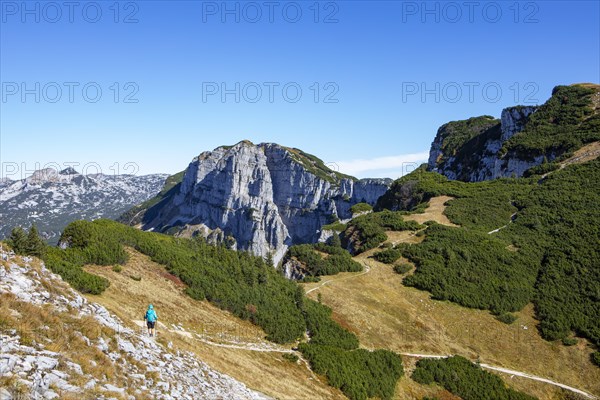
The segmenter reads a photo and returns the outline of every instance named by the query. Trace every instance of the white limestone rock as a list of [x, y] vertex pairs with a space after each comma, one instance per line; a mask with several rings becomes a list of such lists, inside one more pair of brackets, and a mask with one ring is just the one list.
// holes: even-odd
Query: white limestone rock
[[143, 223], [143, 229], [157, 231], [189, 231], [217, 241], [222, 241], [236, 249], [249, 250], [255, 254], [267, 258], [270, 254], [277, 265], [290, 245], [302, 243], [314, 243], [318, 241], [321, 227], [336, 218], [342, 219], [350, 217], [350, 207], [359, 202], [373, 203], [390, 188], [391, 180], [379, 179], [358, 180], [341, 175], [316, 164], [315, 160], [297, 150], [270, 143], [255, 145], [244, 140], [232, 147], [220, 147], [211, 152], [204, 152], [194, 159], [187, 169], [177, 193], [153, 211], [154, 218]]

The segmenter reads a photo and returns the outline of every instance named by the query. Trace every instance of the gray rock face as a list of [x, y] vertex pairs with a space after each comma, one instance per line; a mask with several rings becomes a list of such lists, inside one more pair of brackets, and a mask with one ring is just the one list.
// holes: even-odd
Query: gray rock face
[[358, 180], [334, 172], [326, 168], [320, 160], [296, 150], [270, 143], [257, 145], [244, 141], [230, 147], [220, 147], [211, 152], [205, 152], [194, 158], [187, 169], [178, 191], [153, 214], [153, 218], [142, 225], [144, 230], [175, 231], [187, 234], [197, 234], [219, 241], [223, 241], [233, 248], [247, 250], [264, 257], [271, 255], [276, 263], [282, 258], [289, 246], [293, 244], [317, 242], [322, 226], [337, 218], [343, 219], [350, 216], [350, 207], [359, 202], [374, 203], [390, 186], [392, 180], [376, 179]]
[[[531, 106], [519, 106], [503, 109], [501, 116], [501, 121], [499, 129], [492, 128], [478, 138], [480, 142], [473, 146], [470, 152], [460, 152], [455, 155], [444, 157], [442, 149], [442, 138], [438, 133], [431, 146], [428, 162], [428, 169], [440, 173], [453, 180], [461, 180], [473, 182], [513, 176], [520, 177], [530, 168], [542, 164], [544, 156], [535, 157], [530, 159], [523, 159], [512, 153], [501, 154], [502, 145], [516, 134], [524, 129], [530, 115], [536, 111], [539, 107]], [[552, 160], [555, 155], [547, 155], [548, 160]], [[443, 164], [439, 161], [444, 159]]]
[[539, 107], [531, 106], [518, 106], [516, 107], [510, 107], [503, 110], [501, 114], [501, 132], [502, 132], [500, 140], [504, 142], [511, 138], [515, 134], [523, 130], [529, 116], [536, 111]]

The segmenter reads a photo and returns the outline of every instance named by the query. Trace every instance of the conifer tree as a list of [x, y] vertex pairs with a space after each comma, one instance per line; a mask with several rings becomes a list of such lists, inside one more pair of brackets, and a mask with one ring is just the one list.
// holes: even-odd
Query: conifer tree
[[23, 228], [19, 227], [14, 227], [12, 230], [10, 235], [7, 241], [12, 248], [15, 253], [22, 255], [26, 253], [27, 236]]
[[44, 253], [46, 245], [39, 235], [38, 229], [34, 223], [30, 229], [26, 241], [26, 253], [31, 256], [42, 257]]

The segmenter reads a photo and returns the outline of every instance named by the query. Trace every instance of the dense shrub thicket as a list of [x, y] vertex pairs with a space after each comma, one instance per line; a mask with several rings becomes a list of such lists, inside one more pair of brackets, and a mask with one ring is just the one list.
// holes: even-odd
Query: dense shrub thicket
[[546, 162], [531, 168], [524, 172], [523, 176], [527, 178], [532, 176], [539, 175], [547, 174], [548, 173], [556, 170], [560, 168], [560, 164], [556, 162]]
[[396, 382], [403, 374], [403, 368], [399, 356], [387, 350], [377, 350], [372, 352], [362, 349], [357, 349], [350, 351], [345, 351], [337, 347], [307, 344], [300, 345], [301, 350], [310, 362], [312, 367], [316, 373], [326, 375], [331, 386], [341, 389], [351, 400], [365, 400], [369, 398], [379, 398], [383, 400], [391, 399], [394, 393]]
[[374, 257], [377, 261], [387, 264], [392, 264], [396, 261], [402, 256], [402, 252], [400, 249], [394, 248], [391, 248], [384, 250], [375, 254]]
[[26, 234], [25, 230], [21, 227], [17, 227], [13, 228], [7, 242], [16, 254], [25, 255], [30, 255], [38, 257], [42, 257], [45, 253], [46, 245], [39, 235], [37, 227], [34, 223]]
[[[295, 258], [304, 265], [306, 276], [315, 277], [323, 275], [333, 275], [342, 272], [355, 272], [362, 271], [362, 265], [352, 259], [351, 255], [341, 247], [328, 245], [321, 243], [313, 244], [309, 244], [295, 245], [290, 247], [286, 256]], [[326, 254], [325, 258], [314, 250], [316, 250]]]
[[394, 265], [393, 270], [398, 274], [405, 274], [409, 272], [412, 268], [412, 265], [408, 263], [399, 263], [401, 264]]
[[[261, 258], [246, 253], [229, 250], [223, 246], [211, 246], [201, 239], [184, 239], [151, 232], [143, 232], [112, 221], [99, 220], [92, 222], [78, 221], [71, 224], [64, 231], [60, 242], [69, 244], [67, 249], [49, 248], [45, 259], [48, 265], [67, 280], [83, 291], [98, 293], [104, 288], [92, 279], [103, 279], [83, 272], [81, 265], [92, 263], [103, 265], [124, 264], [128, 255], [122, 246], [130, 246], [166, 267], [169, 272], [177, 276], [188, 286], [187, 293], [195, 299], [206, 299], [214, 304], [262, 327], [270, 340], [282, 343], [297, 340], [309, 332], [310, 342], [301, 344], [300, 349], [316, 372], [324, 374], [331, 385], [340, 388], [351, 400], [363, 400], [374, 395], [386, 400], [392, 397], [396, 382], [402, 373], [401, 357], [392, 352], [359, 350], [357, 337], [334, 321], [331, 317], [331, 310], [318, 302], [305, 298], [303, 289], [296, 283], [286, 279]], [[331, 256], [340, 255], [344, 250], [335, 246], [319, 245], [319, 251], [329, 251]], [[83, 279], [81, 273], [90, 278]]]
[[447, 390], [465, 400], [478, 400], [483, 399], [506, 400], [535, 400], [535, 397], [507, 388], [501, 378], [485, 371], [465, 358], [459, 356], [456, 356], [444, 359], [425, 359], [417, 361], [417, 367], [412, 375], [412, 379], [421, 384], [430, 384], [436, 382], [442, 386]]
[[499, 125], [500, 121], [490, 116], [481, 116], [479, 117], [473, 117], [466, 120], [455, 121], [449, 122], [441, 126], [438, 130], [436, 137], [440, 139], [440, 149], [444, 156], [439, 162], [443, 165], [446, 157], [454, 157], [474, 138], [479, 136], [493, 127]]
[[77, 248], [64, 251], [47, 246], [41, 238], [34, 224], [27, 233], [20, 227], [13, 228], [7, 242], [17, 254], [35, 256], [43, 259], [48, 267], [54, 272], [59, 274], [75, 288], [85, 293], [99, 294], [109, 286], [109, 282], [104, 278], [87, 273], [81, 267], [86, 264], [101, 264], [105, 265], [122, 262], [125, 258], [125, 252], [117, 243], [112, 241], [101, 244], [95, 244], [86, 249]]
[[373, 207], [370, 204], [366, 203], [357, 203], [350, 208], [351, 214], [355, 214], [363, 212], [367, 212], [372, 211]]
[[345, 243], [350, 243], [354, 253], [358, 254], [378, 246], [387, 239], [386, 230], [399, 231], [410, 230], [414, 231], [419, 229], [423, 226], [414, 221], [405, 221], [403, 217], [407, 212], [397, 212], [386, 210], [373, 213], [360, 216], [351, 220], [344, 234]]
[[520, 252], [511, 252], [506, 249], [507, 244], [485, 233], [448, 227], [441, 225], [435, 225], [427, 228], [427, 237], [420, 245], [405, 246], [404, 255], [417, 265], [416, 273], [403, 279], [406, 285], [430, 291], [435, 299], [452, 301], [468, 307], [491, 310], [498, 313], [519, 310], [532, 300], [534, 290], [534, 286], [538, 270], [538, 266], [535, 261], [526, 257]]
[[522, 158], [530, 158], [541, 155], [553, 154], [557, 155], [577, 149], [587, 143], [600, 140], [600, 114], [595, 113], [592, 107], [592, 96], [596, 93], [595, 89], [582, 86], [558, 86], [553, 89], [551, 98], [529, 117], [527, 123], [522, 131], [510, 138], [503, 148], [504, 152], [514, 151]]

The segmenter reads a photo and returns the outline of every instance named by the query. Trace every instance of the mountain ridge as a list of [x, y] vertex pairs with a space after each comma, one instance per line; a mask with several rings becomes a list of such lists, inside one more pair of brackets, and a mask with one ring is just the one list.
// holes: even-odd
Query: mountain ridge
[[61, 171], [51, 168], [34, 171], [29, 177], [17, 180], [4, 179], [0, 186], [0, 236], [6, 237], [12, 227], [19, 226], [27, 227], [33, 223], [37, 224], [40, 231], [45, 239], [56, 242], [62, 230], [69, 222], [79, 219], [115, 218], [134, 205], [146, 200], [159, 192], [167, 176], [163, 174], [153, 174], [141, 176], [129, 175], [110, 175], [98, 174], [82, 175], [70, 167]]
[[218, 243], [225, 243], [233, 249], [249, 250], [266, 258], [272, 257], [275, 263], [282, 259], [288, 247], [293, 244], [318, 242], [321, 226], [337, 220], [351, 217], [350, 206], [360, 202], [375, 203], [379, 197], [385, 193], [392, 181], [387, 179], [358, 179], [329, 169], [319, 158], [299, 150], [272, 143], [263, 143], [256, 145], [248, 141], [242, 141], [232, 146], [221, 146], [212, 151], [206, 151], [194, 158], [183, 174], [171, 177], [171, 186], [145, 207], [138, 207], [126, 213], [120, 220], [144, 229], [186, 235], [199, 235]]
[[505, 177], [521, 177], [531, 168], [555, 161], [560, 161], [585, 144], [600, 140], [600, 85], [588, 84], [577, 84], [568, 86], [557, 86], [553, 89], [551, 97], [542, 105], [534, 106], [516, 106], [505, 108], [502, 112], [500, 120], [487, 116], [476, 117], [465, 120], [448, 122], [440, 127], [431, 146], [428, 162], [428, 169], [444, 175], [450, 179], [474, 182]]

